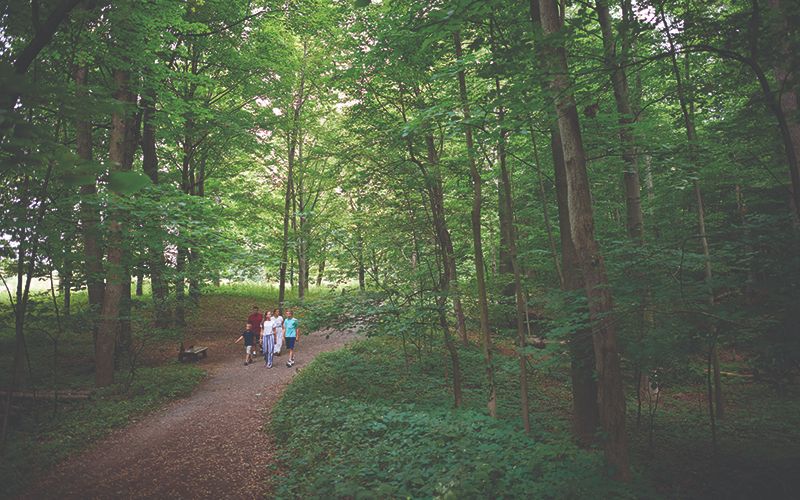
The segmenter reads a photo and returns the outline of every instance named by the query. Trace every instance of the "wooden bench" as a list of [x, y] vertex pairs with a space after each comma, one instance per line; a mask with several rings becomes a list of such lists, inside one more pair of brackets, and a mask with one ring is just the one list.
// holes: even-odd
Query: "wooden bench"
[[180, 362], [189, 361], [198, 361], [201, 357], [203, 358], [207, 357], [208, 347], [196, 347], [192, 346], [186, 350], [181, 349], [178, 358]]

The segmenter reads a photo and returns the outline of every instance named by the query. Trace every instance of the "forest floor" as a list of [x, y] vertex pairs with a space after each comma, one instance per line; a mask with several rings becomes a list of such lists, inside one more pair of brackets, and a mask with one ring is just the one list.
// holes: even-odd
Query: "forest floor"
[[273, 368], [267, 369], [261, 357], [247, 367], [243, 365], [243, 346], [231, 343], [236, 337], [231, 333], [211, 332], [208, 324], [187, 339], [196, 345], [209, 346], [209, 356], [197, 364], [208, 372], [207, 377], [188, 398], [175, 401], [124, 428], [117, 430], [82, 452], [68, 458], [32, 485], [20, 498], [176, 498], [230, 498], [255, 498], [263, 495], [264, 475], [275, 471], [274, 446], [263, 427], [286, 384], [319, 353], [339, 348], [357, 335], [352, 331], [318, 332], [302, 336], [298, 343], [295, 367], [286, 367], [287, 355], [276, 356]]

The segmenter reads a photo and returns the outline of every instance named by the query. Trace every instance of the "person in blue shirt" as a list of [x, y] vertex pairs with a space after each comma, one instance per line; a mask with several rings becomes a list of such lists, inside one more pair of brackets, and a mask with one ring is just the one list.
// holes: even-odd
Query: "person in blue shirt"
[[246, 352], [244, 365], [246, 366], [252, 362], [252, 354], [255, 336], [256, 334], [253, 330], [253, 325], [249, 321], [246, 325], [246, 331], [241, 334], [234, 343], [237, 343], [242, 340], [244, 341], [245, 351]]
[[286, 318], [283, 325], [285, 334], [286, 346], [288, 350], [289, 359], [286, 364], [287, 367], [291, 367], [295, 364], [294, 355], [294, 349], [299, 338], [300, 334], [298, 327], [298, 320], [294, 318], [291, 310], [286, 310]]

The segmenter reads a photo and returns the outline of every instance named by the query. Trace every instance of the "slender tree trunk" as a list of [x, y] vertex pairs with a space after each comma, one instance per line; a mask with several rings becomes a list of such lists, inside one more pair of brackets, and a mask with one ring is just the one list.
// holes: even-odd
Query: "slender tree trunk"
[[326, 250], [327, 246], [327, 242], [323, 242], [319, 259], [318, 269], [316, 281], [316, 287], [322, 287], [323, 278], [326, 262], [327, 252]]
[[63, 270], [63, 276], [59, 273], [59, 280], [63, 296], [63, 309], [64, 317], [68, 319], [71, 314], [71, 293], [73, 273], [72, 272], [72, 263], [70, 255], [71, 251], [67, 253]]
[[[85, 270], [90, 311], [95, 315], [100, 313], [104, 293], [103, 252], [100, 240], [100, 219], [96, 187], [95, 180], [80, 187], [80, 210], [81, 226], [85, 258]], [[75, 123], [77, 152], [80, 159], [87, 162], [92, 160], [92, 137], [91, 122], [80, 118]], [[80, 65], [73, 73], [79, 99], [86, 99], [88, 95], [86, 88], [88, 81], [88, 68]], [[97, 333], [97, 323], [93, 322], [93, 338]]]
[[[484, 270], [484, 259], [482, 246], [481, 229], [482, 181], [476, 162], [472, 131], [472, 127], [469, 123], [471, 117], [464, 69], [458, 72], [459, 93], [464, 123], [464, 130], [470, 174], [473, 190], [472, 215], [471, 219], [473, 238], [474, 253], [481, 335], [485, 361], [487, 382], [489, 391], [487, 405], [490, 415], [495, 418], [497, 414], [497, 399], [491, 348], [492, 344], [488, 313], [488, 304]], [[463, 56], [460, 35], [458, 30], [453, 35], [456, 59], [461, 60]], [[526, 424], [526, 432], [529, 432], [529, 425], [526, 418], [528, 412], [524, 412], [523, 419]], [[465, 336], [462, 340], [466, 346], [468, 341]], [[527, 389], [523, 400], [527, 401]]]
[[[123, 270], [122, 292], [120, 301], [119, 320], [119, 327], [115, 349], [115, 359], [119, 362], [120, 356], [129, 354], [132, 343], [131, 290], [132, 281], [131, 276], [131, 269], [132, 261], [128, 235], [123, 232], [121, 241], [123, 252], [122, 256]], [[141, 121], [141, 113], [130, 113], [126, 116], [123, 163], [120, 169], [124, 171], [131, 171], [136, 150], [140, 141], [139, 132]], [[131, 102], [135, 104], [137, 99], [135, 94], [128, 92], [128, 96]]]
[[282, 310], [285, 299], [286, 277], [289, 257], [288, 253], [289, 233], [290, 211], [294, 188], [294, 165], [297, 148], [301, 112], [306, 98], [305, 93], [305, 65], [307, 54], [307, 45], [304, 39], [303, 46], [303, 59], [298, 90], [295, 94], [292, 106], [292, 117], [291, 128], [287, 134], [288, 150], [288, 163], [284, 212], [284, 220], [282, 254], [279, 276], [279, 308]]
[[[17, 252], [17, 276], [16, 299], [12, 304], [15, 322], [15, 340], [11, 379], [11, 387], [6, 396], [3, 418], [2, 431], [0, 438], [0, 451], [4, 452], [8, 430], [9, 418], [11, 410], [12, 396], [20, 385], [23, 357], [28, 358], [28, 364], [30, 368], [30, 361], [25, 342], [25, 322], [29, 300], [30, 287], [34, 274], [38, 253], [39, 232], [43, 222], [47, 201], [48, 188], [54, 164], [50, 161], [39, 198], [39, 205], [33, 226], [32, 234], [28, 236], [24, 228], [20, 228], [16, 239], [18, 243]], [[30, 178], [26, 175], [23, 182], [22, 194], [19, 205], [26, 214], [30, 203]], [[27, 270], [25, 263], [27, 257]]]
[[[167, 296], [168, 294], [166, 284], [163, 275], [166, 264], [164, 258], [163, 230], [160, 221], [147, 221], [153, 224], [154, 234], [153, 240], [147, 250], [147, 257], [149, 262], [152, 302], [153, 300], [155, 325], [159, 328], [167, 328], [170, 323], [170, 313]], [[143, 100], [142, 161], [143, 170], [155, 186], [159, 184], [158, 163], [156, 144], [156, 128], [154, 123], [156, 99], [155, 92], [150, 91]]]
[[463, 343], [467, 343], [466, 321], [461, 301], [460, 288], [458, 284], [456, 263], [452, 241], [449, 229], [446, 223], [446, 218], [444, 210], [444, 197], [441, 177], [438, 172], [439, 164], [439, 159], [433, 136], [429, 134], [425, 136], [428, 162], [436, 171], [432, 189], [432, 212], [434, 202], [439, 214], [442, 232], [440, 236], [447, 257], [443, 262], [448, 272], [448, 290], [452, 297], [452, 301], [456, 319], [457, 332]]
[[564, 281], [564, 275], [557, 251], [552, 229], [552, 225], [550, 220], [548, 200], [543, 177], [533, 125], [529, 121], [529, 131], [531, 140], [536, 171], [542, 206], [543, 216], [548, 242], [559, 282], [563, 289]]
[[442, 260], [442, 272], [439, 287], [441, 293], [437, 300], [437, 305], [439, 324], [444, 336], [445, 347], [450, 356], [453, 374], [452, 378], [453, 382], [454, 406], [459, 409], [463, 403], [460, 364], [458, 352], [452, 337], [445, 313], [445, 307], [446, 297], [450, 295], [451, 289], [453, 264], [452, 245], [444, 214], [443, 197], [440, 179], [428, 179], [428, 190], [431, 203], [431, 211], [438, 244]]
[[180, 327], [186, 326], [185, 293], [185, 276], [187, 255], [188, 251], [184, 246], [178, 245], [177, 251], [176, 264], [175, 301], [175, 324]]
[[[694, 124], [692, 97], [688, 94], [678, 63], [676, 50], [667, 21], [662, 9], [661, 16], [670, 50], [670, 61], [677, 88], [677, 92], [687, 138], [687, 145], [689, 160], [692, 168], [697, 169], [697, 136]], [[707, 301], [710, 308], [716, 304], [712, 282], [712, 270], [708, 240], [706, 231], [704, 203], [699, 181], [695, 179], [694, 183], [694, 190], [697, 206], [698, 227], [704, 259], [704, 278], [707, 288]], [[716, 406], [716, 412], [711, 412], [711, 418], [723, 418], [725, 413], [717, 348], [717, 339], [718, 333], [716, 324], [712, 322], [709, 327], [710, 351], [709, 349], [710, 364], [714, 371], [714, 399]], [[690, 73], [688, 53], [684, 62], [687, 79]], [[712, 428], [716, 424], [712, 422]]]
[[[505, 109], [502, 105], [498, 107], [499, 138], [497, 147], [500, 170], [500, 182], [503, 193], [502, 200], [505, 205], [503, 211], [506, 219], [500, 229], [506, 231], [506, 239], [508, 246], [509, 260], [513, 277], [513, 285], [516, 307], [516, 324], [518, 345], [520, 396], [520, 411], [524, 429], [526, 434], [530, 434], [530, 426], [527, 370], [526, 337], [528, 326], [527, 298], [522, 283], [522, 273], [518, 258], [516, 242], [517, 238], [514, 224], [513, 195], [510, 172], [507, 166], [507, 158], [506, 149], [508, 132], [505, 127]], [[501, 56], [495, 37], [496, 22], [492, 16], [490, 24], [491, 49], [496, 58]], [[500, 80], [500, 75], [496, 73], [494, 79], [495, 89], [498, 99], [502, 98], [502, 90]]]
[[284, 202], [283, 225], [283, 234], [281, 254], [281, 261], [279, 273], [279, 297], [278, 301], [281, 312], [285, 301], [286, 278], [289, 255], [288, 256], [289, 234], [290, 216], [292, 191], [293, 173], [295, 149], [292, 131], [288, 136], [289, 137], [288, 166], [286, 181], [286, 189]]
[[[115, 344], [120, 318], [120, 306], [125, 278], [123, 238], [123, 215], [116, 210], [110, 210], [108, 218], [108, 230], [106, 266], [106, 280], [95, 350], [95, 361], [96, 365], [95, 382], [98, 387], [108, 386], [113, 383], [114, 371], [114, 356]], [[109, 159], [114, 169], [121, 170], [125, 169], [126, 137], [126, 129], [129, 123], [124, 110], [115, 112], [112, 116], [112, 125], [109, 141]], [[116, 69], [112, 72], [115, 86], [114, 98], [125, 106], [133, 100], [128, 88], [130, 76], [127, 71]]]
[[[530, 434], [530, 426], [528, 392], [526, 342], [527, 324], [527, 303], [521, 279], [522, 274], [517, 256], [516, 233], [513, 222], [513, 213], [511, 180], [507, 166], [505, 149], [507, 132], [504, 127], [504, 111], [501, 106], [498, 115], [500, 130], [500, 141], [498, 145], [498, 153], [500, 166], [501, 182], [504, 192], [505, 212], [509, 218], [506, 223], [507, 238], [512, 269], [516, 308], [516, 322], [519, 365], [520, 399], [520, 408], [523, 424], [526, 434]], [[500, 83], [498, 77], [495, 81], [497, 94], [500, 95]]]
[[625, 431], [625, 402], [614, 320], [612, 316], [613, 302], [608, 282], [604, 261], [595, 238], [592, 206], [578, 114], [572, 92], [564, 42], [561, 36], [562, 22], [555, 0], [539, 0], [539, 6], [543, 31], [548, 37], [546, 50], [552, 77], [550, 84], [553, 92], [566, 169], [567, 191], [571, 236], [583, 276], [589, 307], [598, 383], [598, 398], [600, 421], [605, 433], [604, 452], [607, 463], [614, 467], [613, 476], [619, 480], [630, 480], [627, 439]]
[[141, 268], [137, 270], [135, 296], [139, 297], [143, 296], [143, 287], [144, 273]]
[[624, 184], [627, 214], [626, 223], [629, 238], [641, 243], [643, 236], [643, 216], [641, 207], [640, 186], [638, 168], [638, 155], [636, 148], [631, 125], [636, 121], [630, 102], [627, 79], [623, 66], [626, 61], [622, 60], [617, 52], [610, 14], [606, 0], [596, 0], [596, 8], [601, 29], [603, 42], [605, 65], [610, 74], [616, 106], [619, 117], [619, 137], [622, 148], [622, 157], [625, 165], [624, 174]]
[[357, 226], [356, 232], [357, 232], [356, 239], [357, 237], [357, 255], [358, 263], [357, 261], [358, 273], [359, 288], [361, 291], [365, 291], [365, 278], [366, 274], [365, 271], [363, 242], [363, 238], [360, 226]]

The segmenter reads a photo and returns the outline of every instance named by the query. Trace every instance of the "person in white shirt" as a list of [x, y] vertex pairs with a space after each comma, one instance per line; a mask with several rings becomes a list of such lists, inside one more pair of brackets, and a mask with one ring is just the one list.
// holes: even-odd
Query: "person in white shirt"
[[273, 360], [274, 343], [275, 339], [274, 330], [274, 321], [269, 310], [267, 310], [265, 316], [262, 326], [262, 349], [265, 361], [266, 368], [272, 368]]
[[283, 345], [283, 318], [280, 313], [280, 309], [275, 309], [273, 315], [274, 339], [275, 343], [274, 352], [275, 355], [280, 355], [280, 352]]

